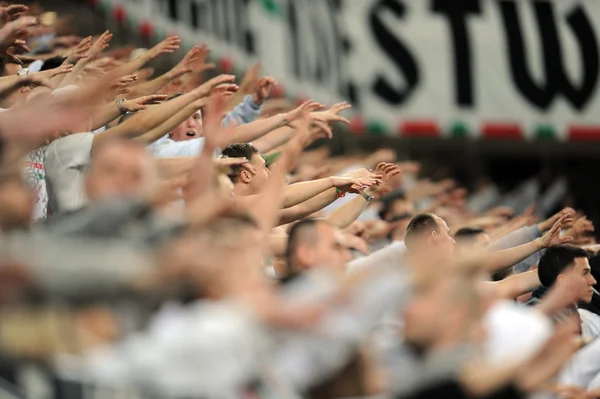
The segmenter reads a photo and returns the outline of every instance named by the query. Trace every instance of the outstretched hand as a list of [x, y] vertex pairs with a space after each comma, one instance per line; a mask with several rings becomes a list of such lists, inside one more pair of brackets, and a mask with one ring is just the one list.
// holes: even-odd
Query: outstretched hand
[[574, 240], [572, 236], [561, 237], [560, 234], [561, 230], [566, 226], [571, 225], [573, 222], [572, 216], [568, 214], [565, 214], [557, 220], [549, 231], [540, 238], [538, 239], [540, 244], [541, 248], [548, 248], [553, 246], [565, 244]]

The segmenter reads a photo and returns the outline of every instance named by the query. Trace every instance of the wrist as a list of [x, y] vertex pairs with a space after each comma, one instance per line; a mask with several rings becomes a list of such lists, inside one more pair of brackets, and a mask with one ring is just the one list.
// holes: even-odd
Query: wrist
[[546, 246], [543, 242], [541, 238], [538, 238], [533, 241], [532, 242], [538, 251], [546, 248]]
[[257, 108], [263, 105], [264, 101], [256, 92], [252, 97], [252, 101], [253, 103]]

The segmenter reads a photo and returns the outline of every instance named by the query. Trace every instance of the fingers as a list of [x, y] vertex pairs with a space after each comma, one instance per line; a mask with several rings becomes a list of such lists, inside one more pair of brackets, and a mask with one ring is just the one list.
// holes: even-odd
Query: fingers
[[313, 125], [317, 127], [323, 136], [329, 139], [333, 139], [333, 133], [331, 129], [327, 124], [320, 121], [315, 121], [314, 120]]
[[166, 95], [148, 95], [150, 96], [145, 96], [138, 99], [135, 101], [139, 104], [148, 105], [154, 105], [159, 104], [167, 99], [169, 97]]
[[180, 48], [181, 42], [181, 38], [178, 36], [170, 36], [154, 47], [158, 52], [160, 54], [168, 53], [172, 53], [176, 51]]

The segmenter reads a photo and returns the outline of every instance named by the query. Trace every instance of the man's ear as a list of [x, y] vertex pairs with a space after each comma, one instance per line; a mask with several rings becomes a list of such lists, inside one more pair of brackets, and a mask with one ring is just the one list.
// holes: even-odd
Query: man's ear
[[437, 244], [438, 242], [438, 233], [436, 231], [432, 231], [429, 237], [430, 242], [433, 244]]
[[251, 174], [246, 170], [242, 170], [240, 174], [240, 180], [244, 183], [249, 183], [251, 179]]

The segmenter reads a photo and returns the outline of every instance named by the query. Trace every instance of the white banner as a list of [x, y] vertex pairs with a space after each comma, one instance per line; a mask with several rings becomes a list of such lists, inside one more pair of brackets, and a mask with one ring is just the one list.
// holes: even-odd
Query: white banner
[[132, 13], [151, 22], [167, 33], [178, 32], [188, 41], [207, 42], [217, 54], [230, 56], [237, 66], [246, 67], [256, 60], [262, 61], [266, 73], [273, 75], [285, 85], [287, 94], [306, 95], [328, 103], [342, 99], [351, 100], [366, 121], [379, 121], [391, 132], [410, 132], [411, 126], [445, 134], [465, 132], [471, 135], [505, 133], [531, 138], [539, 134], [556, 135], [561, 138], [595, 132], [595, 127], [600, 127], [600, 97], [598, 93], [599, 62], [600, 0], [465, 0], [459, 2], [444, 0], [122, 0], [122, 4]]

